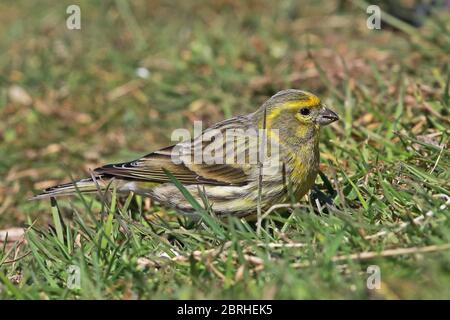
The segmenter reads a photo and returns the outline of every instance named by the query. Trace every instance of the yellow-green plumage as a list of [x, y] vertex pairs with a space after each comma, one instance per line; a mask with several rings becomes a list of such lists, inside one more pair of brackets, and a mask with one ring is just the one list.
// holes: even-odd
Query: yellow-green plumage
[[[225, 120], [204, 131], [200, 136], [188, 141], [156, 151], [134, 161], [103, 166], [94, 170], [95, 181], [91, 178], [81, 180], [71, 184], [62, 185], [47, 189], [35, 198], [73, 194], [78, 188], [80, 192], [94, 192], [99, 188], [104, 190], [110, 182], [121, 193], [133, 192], [149, 197], [165, 205], [187, 214], [195, 213], [191, 206], [165, 172], [169, 171], [201, 204], [206, 197], [214, 212], [220, 216], [232, 215], [241, 217], [254, 214], [257, 208], [259, 189], [261, 190], [261, 209], [268, 209], [271, 205], [285, 201], [288, 194], [288, 183], [297, 198], [304, 196], [312, 186], [317, 175], [319, 162], [319, 137], [320, 127], [338, 119], [336, 114], [322, 105], [318, 97], [308, 92], [290, 89], [278, 93], [270, 98], [254, 113]], [[210, 150], [223, 150], [225, 155], [224, 160], [219, 162], [193, 161], [192, 152], [197, 146], [205, 154]], [[250, 161], [255, 151], [260, 155], [261, 145], [272, 152], [278, 150], [279, 159], [261, 167], [261, 161], [255, 162]], [[238, 142], [230, 146], [227, 139], [210, 139], [211, 133], [220, 133], [222, 137], [227, 137], [231, 134]], [[231, 155], [236, 159], [246, 160], [230, 162]], [[262, 131], [265, 140], [260, 140]]]

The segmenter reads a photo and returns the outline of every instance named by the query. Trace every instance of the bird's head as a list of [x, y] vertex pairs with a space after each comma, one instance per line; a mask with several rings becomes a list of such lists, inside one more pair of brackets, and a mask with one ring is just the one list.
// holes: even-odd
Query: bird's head
[[265, 113], [266, 128], [274, 128], [276, 127], [280, 129], [284, 126], [290, 126], [313, 127], [318, 128], [339, 120], [338, 115], [334, 112], [326, 107], [317, 96], [311, 93], [304, 91], [292, 89], [288, 89], [277, 93], [264, 103], [261, 109], [262, 113]]

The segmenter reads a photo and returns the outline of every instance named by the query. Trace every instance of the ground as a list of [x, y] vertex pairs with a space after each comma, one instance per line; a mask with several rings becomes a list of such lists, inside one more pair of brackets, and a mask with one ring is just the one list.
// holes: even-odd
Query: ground
[[[0, 231], [0, 298], [50, 299], [97, 298], [130, 299], [179, 298], [254, 298], [275, 299], [334, 298], [371, 299], [450, 298], [450, 282], [449, 95], [450, 12], [437, 9], [418, 30], [383, 12], [380, 31], [367, 29], [367, 4], [361, 1], [178, 1], [82, 1], [77, 2], [81, 9], [81, 30], [69, 30], [66, 25], [68, 1], [5, 1], [0, 4], [0, 71]], [[60, 199], [52, 207], [49, 201], [27, 201], [39, 189], [88, 175], [89, 170], [104, 163], [128, 161], [170, 143], [171, 130], [191, 127], [195, 119], [210, 124], [230, 116], [251, 112], [273, 93], [286, 88], [306, 89], [320, 96], [326, 104], [340, 115], [342, 120], [325, 129], [321, 137], [321, 173], [314, 192], [307, 198], [273, 211], [258, 233], [253, 222], [235, 219], [220, 222], [206, 215], [201, 222], [193, 222], [140, 197], [126, 198], [89, 196]]]

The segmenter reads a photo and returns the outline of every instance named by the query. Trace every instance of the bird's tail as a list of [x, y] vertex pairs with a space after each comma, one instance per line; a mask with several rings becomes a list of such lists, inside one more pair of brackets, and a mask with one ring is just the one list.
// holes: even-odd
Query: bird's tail
[[62, 184], [51, 187], [44, 190], [39, 194], [31, 198], [30, 200], [34, 200], [47, 198], [52, 197], [69, 195], [73, 195], [79, 193], [89, 193], [96, 192], [99, 190], [105, 190], [106, 186], [104, 181], [99, 179], [95, 181], [91, 178], [82, 179], [71, 183]]

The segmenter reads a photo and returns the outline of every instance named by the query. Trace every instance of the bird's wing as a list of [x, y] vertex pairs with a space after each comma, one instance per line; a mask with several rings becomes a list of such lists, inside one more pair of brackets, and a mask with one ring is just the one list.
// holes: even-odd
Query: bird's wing
[[[177, 180], [185, 184], [235, 185], [245, 185], [251, 178], [252, 165], [247, 164], [225, 163], [207, 163], [203, 161], [196, 161], [194, 147], [200, 146], [214, 151], [217, 145], [222, 144], [222, 150], [226, 153], [226, 146], [223, 145], [225, 139], [217, 139], [211, 138], [211, 130], [216, 130], [221, 131], [232, 127], [241, 128], [245, 126], [245, 123], [241, 123], [234, 118], [234, 120], [227, 120], [211, 128], [206, 130], [197, 138], [187, 141], [156, 151], [136, 160], [130, 162], [107, 165], [94, 170], [95, 173], [107, 177], [117, 177], [123, 179], [137, 180], [162, 183], [166, 182], [170, 182], [170, 178], [166, 175], [165, 170], [171, 172]], [[236, 144], [234, 148], [240, 150], [236, 152], [245, 152], [244, 148], [238, 148]]]

